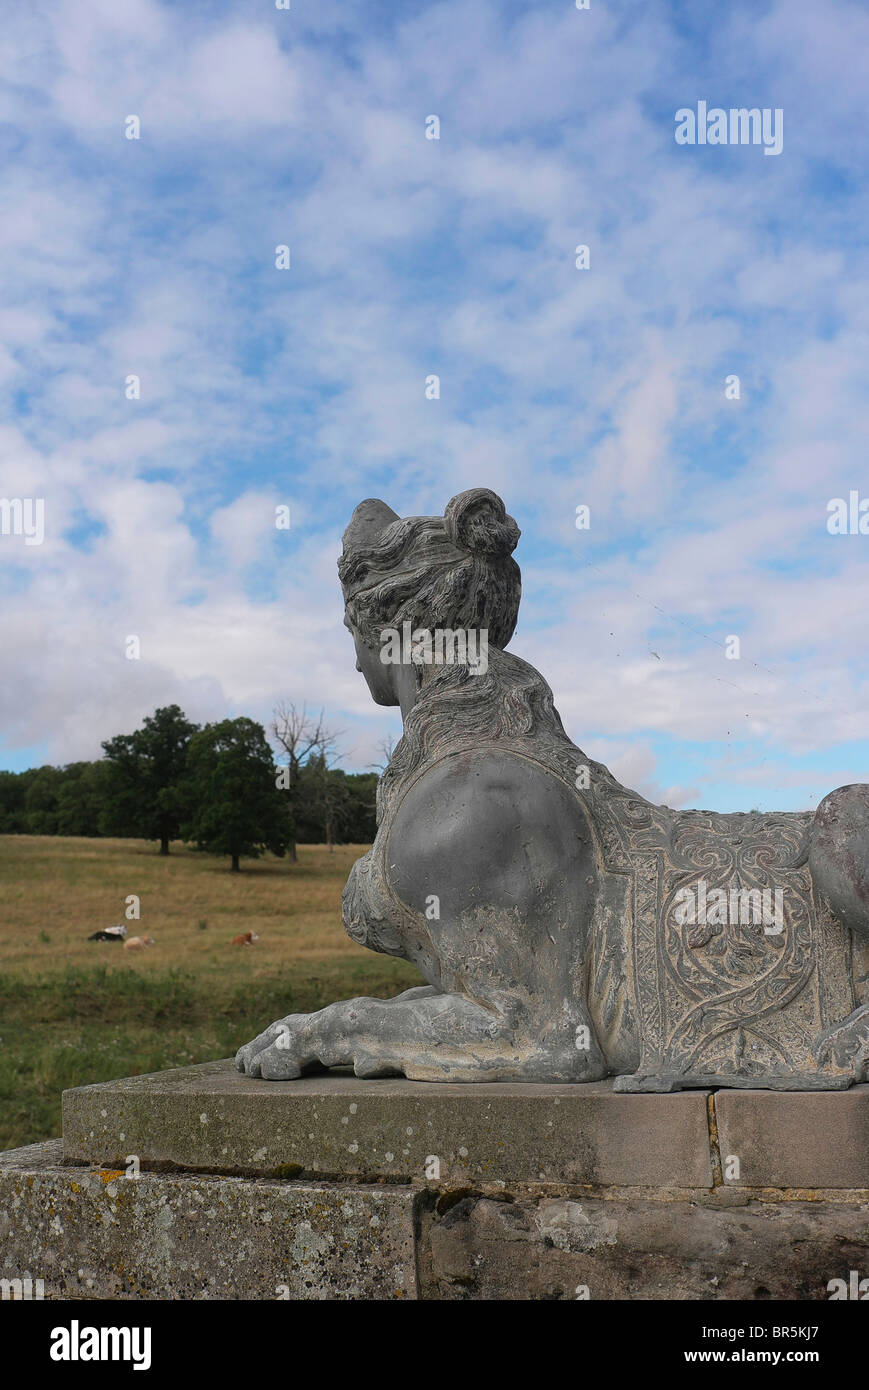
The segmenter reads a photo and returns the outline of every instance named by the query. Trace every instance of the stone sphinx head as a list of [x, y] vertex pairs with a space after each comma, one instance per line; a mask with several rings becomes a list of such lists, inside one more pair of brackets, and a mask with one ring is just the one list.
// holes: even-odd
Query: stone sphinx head
[[[450, 501], [443, 516], [401, 518], [381, 500], [367, 499], [356, 508], [343, 537], [343, 553], [338, 565], [345, 601], [345, 623], [355, 640], [358, 669], [363, 673], [374, 701], [384, 706], [401, 703], [401, 677], [396, 667], [382, 661], [384, 634], [391, 631], [463, 632], [486, 633], [486, 643], [503, 650], [515, 630], [521, 591], [520, 570], [511, 556], [521, 534], [515, 521], [506, 512], [502, 500], [490, 489], [478, 488], [461, 493]], [[425, 679], [426, 667], [424, 662], [404, 668], [418, 686]]]

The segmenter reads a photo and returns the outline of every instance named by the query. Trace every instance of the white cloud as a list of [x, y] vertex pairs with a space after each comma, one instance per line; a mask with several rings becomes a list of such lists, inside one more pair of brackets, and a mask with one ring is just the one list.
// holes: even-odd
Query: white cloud
[[[717, 23], [716, 100], [785, 105], [785, 153], [774, 161], [751, 149], [674, 150], [671, 112], [711, 88], [702, 52], [682, 37], [667, 6], [638, 7], [621, 23], [608, 8], [531, 10], [511, 18], [494, 3], [444, 3], [410, 14], [358, 17], [328, 8], [265, 16], [233, 3], [208, 12], [144, 0], [84, 0], [68, 25], [24, 9], [9, 17], [0, 52], [21, 86], [0, 119], [22, 129], [16, 157], [4, 159], [1, 243], [9, 288], [0, 320], [1, 494], [45, 496], [50, 525], [44, 548], [12, 558], [3, 629], [15, 657], [16, 689], [0, 696], [4, 733], [13, 745], [47, 741], [55, 759], [84, 754], [161, 702], [176, 699], [200, 719], [243, 709], [264, 718], [281, 695], [327, 708], [367, 762], [392, 715], [372, 708], [346, 642], [334, 564], [342, 528], [359, 498], [379, 494], [404, 513], [438, 509], [465, 486], [495, 486], [522, 527], [526, 600], [516, 644], [551, 680], [574, 738], [612, 739], [625, 781], [635, 776], [655, 799], [691, 798], [713, 774], [738, 791], [753, 775], [744, 759], [721, 771], [711, 750], [751, 728], [776, 786], [790, 786], [781, 748], [828, 751], [831, 777], [844, 771], [836, 742], [866, 740], [865, 563], [860, 539], [826, 536], [826, 500], [865, 480], [865, 182], [859, 145], [843, 135], [864, 97], [858, 46], [867, 22], [848, 5], [735, 7]], [[675, 773], [648, 744], [652, 737], [697, 741], [698, 777]], [[743, 662], [727, 663], [716, 644], [734, 622], [743, 642]], [[81, 550], [62, 538], [84, 516], [104, 526]], [[293, 534], [274, 541], [275, 502], [293, 503]], [[125, 663], [118, 643], [142, 628], [142, 663]], [[594, 528], [585, 539], [572, 526], [577, 502], [591, 504]], [[274, 270], [274, 245], [292, 243], [293, 271]], [[724, 401], [723, 376], [741, 376], [742, 401]], [[124, 140], [123, 118], [141, 114], [142, 140]], [[424, 400], [426, 373], [442, 376], [441, 400]], [[592, 246], [591, 271], [575, 270], [576, 243]], [[427, 114], [441, 116], [441, 142], [424, 140]], [[126, 401], [123, 380], [140, 374], [142, 400]], [[827, 195], [831, 164], [845, 192]]]

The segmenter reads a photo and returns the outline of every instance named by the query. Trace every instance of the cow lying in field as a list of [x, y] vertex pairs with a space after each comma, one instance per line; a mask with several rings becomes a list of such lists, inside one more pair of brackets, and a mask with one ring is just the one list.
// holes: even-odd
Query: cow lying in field
[[87, 938], [91, 941], [122, 941], [126, 938], [127, 930], [125, 924], [118, 924], [118, 925], [103, 929], [97, 931]]
[[130, 938], [124, 942], [124, 950], [142, 950], [154, 945], [154, 940], [149, 934], [143, 937], [135, 936]]
[[234, 946], [248, 946], [253, 944], [259, 939], [257, 933], [251, 931], [244, 934], [239, 934], [234, 937], [231, 944]]

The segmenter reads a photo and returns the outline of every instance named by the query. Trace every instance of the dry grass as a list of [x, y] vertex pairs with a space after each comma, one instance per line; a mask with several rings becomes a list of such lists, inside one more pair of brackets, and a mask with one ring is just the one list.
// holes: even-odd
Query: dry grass
[[[161, 858], [150, 843], [128, 840], [19, 836], [0, 836], [0, 877], [3, 923], [0, 939], [0, 969], [27, 975], [103, 963], [111, 969], [157, 971], [171, 966], [203, 972], [248, 969], [254, 978], [284, 965], [354, 958], [371, 960], [371, 953], [353, 943], [344, 933], [340, 918], [340, 895], [351, 866], [367, 846], [338, 846], [331, 855], [324, 846], [299, 846], [299, 864], [271, 856], [243, 862], [242, 873], [231, 874], [228, 861], [173, 844], [169, 858]], [[91, 932], [125, 921], [130, 935], [151, 935], [157, 944], [147, 952], [132, 953], [113, 943], [88, 942]], [[261, 939], [253, 948], [232, 948], [233, 935], [255, 930]], [[125, 920], [125, 900], [131, 893], [140, 897], [140, 921]]]
[[[31, 1142], [59, 1133], [60, 1092], [63, 1088], [224, 1056], [285, 1013], [312, 1011], [334, 1000], [364, 994], [385, 998], [421, 981], [412, 965], [368, 952], [345, 937], [340, 918], [341, 891], [352, 863], [366, 846], [300, 846], [298, 865], [272, 857], [244, 862], [241, 874], [232, 874], [226, 861], [174, 845], [169, 858], [160, 858], [152, 844], [134, 841], [0, 835], [0, 1149]], [[156, 944], [145, 952], [126, 952], [120, 944], [88, 942], [90, 933], [125, 920], [125, 899], [133, 893], [140, 898], [141, 919], [126, 921], [129, 934], [152, 935]], [[232, 947], [233, 935], [255, 930], [261, 939], [252, 947]]]

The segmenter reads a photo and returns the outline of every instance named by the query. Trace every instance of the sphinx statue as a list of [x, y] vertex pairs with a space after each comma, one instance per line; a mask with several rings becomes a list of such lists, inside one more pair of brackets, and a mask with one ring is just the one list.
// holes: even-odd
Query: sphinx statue
[[[362, 501], [344, 534], [339, 570], [358, 665], [376, 704], [401, 707], [404, 731], [378, 787], [377, 832], [372, 849], [354, 864], [343, 895], [343, 922], [353, 941], [414, 963], [427, 983], [389, 1000], [358, 998], [280, 1020], [238, 1051], [236, 1066], [249, 1076], [286, 1080], [323, 1067], [351, 1067], [360, 1078], [399, 1074], [420, 1081], [591, 1082], [614, 1076], [617, 1091], [662, 1091], [714, 1086], [836, 1090], [866, 1079], [869, 1066], [869, 784], [842, 786], [811, 812], [722, 814], [657, 806], [622, 785], [567, 737], [543, 676], [507, 649], [516, 625], [521, 588], [513, 551], [521, 534], [497, 494], [476, 488], [453, 498], [442, 517], [400, 517], [380, 500]], [[486, 634], [484, 661], [477, 640], [444, 654], [430, 634]], [[394, 660], [396, 632], [411, 637]]]

